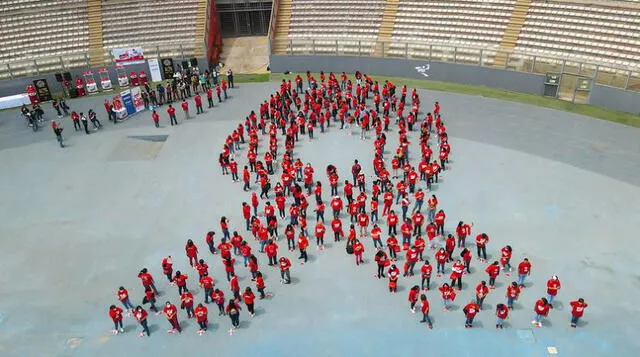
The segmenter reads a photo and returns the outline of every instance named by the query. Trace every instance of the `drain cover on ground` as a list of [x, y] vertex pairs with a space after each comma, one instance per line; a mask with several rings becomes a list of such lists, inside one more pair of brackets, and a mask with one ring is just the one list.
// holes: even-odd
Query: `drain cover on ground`
[[527, 343], [531, 343], [530, 344], [535, 342], [535, 337], [532, 330], [530, 329], [519, 329], [516, 331], [517, 335], [521, 342]]

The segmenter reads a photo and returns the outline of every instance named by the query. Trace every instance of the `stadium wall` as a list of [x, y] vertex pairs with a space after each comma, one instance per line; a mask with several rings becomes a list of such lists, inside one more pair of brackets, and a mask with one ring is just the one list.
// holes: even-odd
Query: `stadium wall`
[[[52, 92], [62, 92], [62, 86], [56, 80], [55, 73], [47, 73], [38, 76], [26, 77], [22, 77], [9, 80], [0, 81], [0, 97], [25, 93], [27, 84], [33, 84], [33, 81], [39, 79], [46, 79], [48, 83], [49, 87]], [[70, 72], [74, 80], [78, 76], [82, 76], [82, 73], [90, 70], [94, 73], [94, 77], [98, 83], [100, 79], [97, 70], [103, 68], [108, 68], [112, 85], [117, 87], [118, 81], [114, 66], [105, 66], [96, 68], [77, 68], [69, 69], [63, 72]], [[127, 74], [133, 71], [137, 73], [141, 71], [145, 71], [147, 75], [148, 80], [151, 81], [151, 77], [148, 63], [143, 63], [125, 66]], [[208, 69], [208, 63], [206, 58], [198, 58], [198, 67], [202, 70]], [[182, 58], [173, 58], [174, 67], [177, 71], [177, 65], [182, 63]]]
[[[365, 73], [400, 77], [432, 80], [493, 87], [516, 92], [539, 95], [543, 95], [545, 76], [541, 74], [529, 73], [469, 65], [419, 60], [346, 56], [294, 55], [272, 55], [270, 57], [270, 68], [272, 72], [304, 72], [308, 70], [312, 72], [353, 72], [359, 70]], [[594, 85], [593, 89], [590, 94], [590, 104], [615, 110], [633, 113], [640, 113], [640, 93], [615, 88], [601, 85]]]
[[590, 104], [597, 106], [629, 113], [634, 113], [640, 115], [640, 93], [625, 90], [608, 86], [595, 84], [593, 87], [590, 94]]
[[[270, 67], [272, 72], [304, 72], [308, 70], [312, 72], [354, 72], [358, 70], [369, 74], [421, 79], [469, 84], [500, 88], [512, 91], [539, 95], [543, 95], [545, 75], [543, 75], [468, 65], [430, 61], [387, 58], [344, 56], [270, 55]], [[420, 72], [418, 68], [425, 71]]]

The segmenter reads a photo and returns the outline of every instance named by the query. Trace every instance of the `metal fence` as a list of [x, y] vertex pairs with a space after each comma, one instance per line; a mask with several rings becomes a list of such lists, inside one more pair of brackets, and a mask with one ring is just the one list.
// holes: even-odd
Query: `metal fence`
[[[88, 52], [74, 52], [76, 53], [64, 54], [55, 56], [41, 57], [28, 60], [18, 61], [7, 63], [0, 63], [0, 80], [11, 79], [39, 75], [46, 73], [61, 72], [74, 68], [90, 68], [90, 60]], [[174, 44], [150, 45], [142, 45], [143, 51], [145, 58], [176, 58], [185, 59], [194, 57], [196, 50], [196, 46], [206, 47], [204, 43], [200, 44], [188, 43], [176, 43]], [[104, 66], [111, 66], [116, 64], [110, 50], [105, 49], [104, 56]], [[207, 53], [204, 50], [200, 53]]]
[[278, 54], [304, 55], [370, 56], [388, 58], [417, 59], [430, 61], [449, 62], [467, 65], [498, 68], [539, 74], [554, 73], [571, 74], [579, 77], [592, 78], [594, 83], [601, 84], [623, 89], [640, 92], [640, 68], [625, 68], [593, 63], [584, 62], [567, 58], [562, 58], [530, 54], [519, 51], [508, 54], [500, 54], [496, 48], [478, 48], [416, 42], [383, 41], [375, 40], [368, 41], [362, 40], [337, 39], [333, 40], [297, 39], [288, 42], [285, 52]]

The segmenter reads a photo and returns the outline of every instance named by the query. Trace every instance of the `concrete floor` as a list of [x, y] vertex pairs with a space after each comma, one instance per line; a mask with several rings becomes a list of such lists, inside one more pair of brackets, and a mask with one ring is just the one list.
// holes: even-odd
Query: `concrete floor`
[[[18, 119], [17, 111], [0, 111], [0, 259], [4, 273], [0, 277], [0, 356], [79, 356], [160, 355], [212, 351], [218, 355], [277, 356], [413, 355], [428, 352], [444, 356], [546, 356], [550, 345], [566, 356], [631, 356], [640, 351], [640, 343], [635, 339], [640, 291], [640, 276], [636, 272], [638, 243], [634, 238], [640, 227], [640, 130], [553, 110], [457, 94], [420, 91], [422, 101], [427, 107], [439, 100], [452, 143], [452, 166], [435, 190], [448, 218], [448, 231], [460, 219], [474, 222], [473, 233], [486, 232], [491, 236], [489, 254], [496, 257], [498, 248], [511, 243], [516, 263], [525, 255], [533, 262], [533, 275], [503, 331], [495, 331], [493, 312], [511, 278], [501, 276], [476, 320], [477, 329], [465, 330], [461, 308], [471, 297], [474, 286], [486, 276], [475, 259], [453, 312], [442, 312], [439, 294], [429, 291], [434, 329], [428, 331], [408, 309], [407, 290], [419, 281], [418, 277], [401, 279], [399, 295], [388, 294], [385, 281], [373, 280], [372, 243], [365, 239], [368, 263], [357, 268], [341, 242], [322, 252], [310, 249], [310, 264], [292, 267], [293, 285], [280, 286], [277, 271], [266, 266], [266, 257], [258, 256], [272, 299], [257, 302], [258, 315], [253, 318], [241, 313], [242, 328], [229, 337], [230, 320], [217, 317], [210, 305], [210, 331], [204, 336], [196, 336], [197, 324], [179, 312], [185, 331], [180, 335], [167, 336], [168, 322], [162, 317], [150, 316], [151, 339], [137, 337], [138, 327], [131, 318], [125, 319], [127, 334], [112, 336], [107, 310], [119, 285], [127, 286], [135, 305], [143, 298], [137, 272], [147, 266], [155, 276], [162, 294], [158, 301], [178, 301], [177, 289], [168, 285], [161, 275], [160, 259], [170, 253], [177, 268], [187, 272], [198, 303], [203, 292], [195, 288], [195, 271], [189, 270], [183, 248], [188, 237], [197, 243], [219, 287], [229, 292], [219, 258], [205, 253], [204, 232], [214, 229], [220, 238], [219, 217], [231, 217], [231, 227], [247, 237], [242, 227], [240, 203], [250, 197], [220, 172], [216, 159], [224, 136], [277, 87], [275, 83], [243, 85], [231, 92], [230, 100], [178, 127], [170, 127], [162, 109], [162, 129], [154, 128], [147, 111], [115, 127], [101, 116], [106, 128], [92, 135], [74, 132], [70, 120], [64, 122], [68, 147], [60, 150], [49, 127], [34, 134]], [[372, 140], [362, 141], [334, 128], [310, 142], [300, 141], [295, 152], [315, 166], [319, 180], [326, 181], [323, 168], [330, 162], [345, 176], [356, 157], [371, 174]], [[544, 328], [531, 330], [532, 306], [546, 291], [544, 284], [553, 273], [559, 276], [564, 286]], [[579, 329], [569, 329], [569, 301], [583, 296], [590, 305]], [[83, 112], [92, 107], [102, 114], [102, 97], [71, 100], [71, 107]], [[132, 137], [151, 135], [169, 135], [163, 145]], [[247, 270], [238, 265], [241, 288], [250, 285]], [[280, 254], [296, 259], [297, 255], [280, 248]], [[412, 134], [413, 150], [417, 154], [417, 138]], [[395, 133], [388, 142], [398, 142]]]

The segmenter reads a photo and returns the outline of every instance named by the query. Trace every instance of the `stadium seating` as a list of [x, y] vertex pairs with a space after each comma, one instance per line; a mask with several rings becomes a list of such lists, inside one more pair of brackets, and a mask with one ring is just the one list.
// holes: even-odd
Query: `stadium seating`
[[0, 63], [18, 63], [22, 61], [32, 61], [38, 57], [39, 63], [48, 61], [45, 57], [84, 53], [88, 50], [87, 0], [14, 0], [0, 2], [0, 54]]
[[192, 56], [196, 45], [196, 18], [200, 0], [178, 0], [174, 1], [158, 0], [135, 1], [109, 0], [102, 0], [103, 26], [103, 38], [106, 56], [111, 49], [132, 46], [139, 46], [153, 51], [157, 46], [161, 47], [161, 56], [181, 56], [180, 45], [182, 45], [186, 56]]
[[313, 50], [308, 42], [296, 42], [296, 40], [314, 40], [315, 44], [314, 48], [316, 53], [331, 52], [336, 52], [336, 39], [345, 40], [340, 42], [339, 52], [349, 54], [356, 54], [362, 48], [361, 54], [372, 54], [378, 34], [383, 14], [384, 0], [294, 0], [288, 38], [293, 43], [289, 51], [295, 53], [308, 53]]
[[622, 7], [620, 2], [609, 2], [605, 4], [587, 4], [555, 2], [549, 2], [542, 0], [534, 0], [525, 21], [523, 29], [518, 40], [516, 49], [524, 52], [543, 55], [560, 57], [582, 62], [587, 62], [619, 66], [640, 66], [640, 8]]

